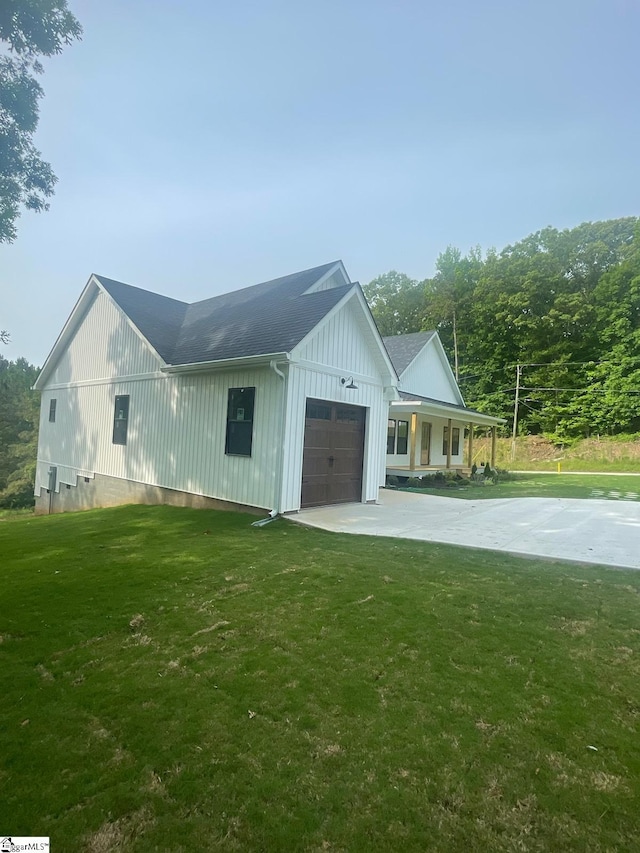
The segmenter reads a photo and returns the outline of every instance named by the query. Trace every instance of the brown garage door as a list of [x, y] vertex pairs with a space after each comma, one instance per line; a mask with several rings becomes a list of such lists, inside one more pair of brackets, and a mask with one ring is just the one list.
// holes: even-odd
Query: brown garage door
[[362, 497], [362, 485], [364, 450], [365, 408], [316, 400], [308, 400], [306, 407], [301, 506], [306, 507], [360, 501]]

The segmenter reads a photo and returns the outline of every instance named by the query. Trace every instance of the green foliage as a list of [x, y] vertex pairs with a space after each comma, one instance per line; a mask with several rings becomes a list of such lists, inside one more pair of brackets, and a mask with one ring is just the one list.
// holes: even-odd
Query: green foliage
[[40, 59], [60, 53], [64, 47], [80, 36], [82, 31], [79, 23], [68, 9], [66, 0], [2, 0], [0, 7], [0, 42], [4, 43], [9, 52], [0, 55], [0, 243], [13, 241], [17, 234], [15, 223], [22, 207], [37, 212], [48, 209], [47, 199], [52, 195], [56, 178], [49, 164], [42, 160], [32, 140], [37, 127], [39, 114], [39, 101], [44, 93], [36, 77], [44, 71]]
[[32, 505], [34, 501], [33, 491], [39, 419], [39, 395], [31, 389], [39, 370], [24, 359], [11, 362], [0, 356], [0, 507], [19, 507]]
[[[389, 335], [436, 327], [460, 380], [461, 389], [470, 408], [513, 419], [516, 364], [523, 365], [518, 419], [521, 433], [554, 434], [561, 440], [592, 435], [640, 430], [640, 221], [636, 216], [603, 222], [587, 223], [562, 231], [548, 227], [499, 252], [474, 249], [465, 256], [451, 245], [438, 257], [435, 276], [420, 284], [394, 272], [382, 298], [372, 299], [372, 311]], [[383, 276], [364, 290], [376, 298]]]
[[404, 334], [420, 330], [423, 317], [424, 283], [413, 280], [404, 274], [392, 271], [376, 278], [363, 288], [380, 332], [384, 336]]

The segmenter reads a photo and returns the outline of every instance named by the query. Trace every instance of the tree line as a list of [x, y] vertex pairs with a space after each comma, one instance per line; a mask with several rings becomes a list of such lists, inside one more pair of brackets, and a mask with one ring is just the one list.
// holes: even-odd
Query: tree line
[[394, 271], [381, 275], [363, 288], [382, 335], [393, 335], [437, 328], [468, 406], [506, 418], [511, 426], [514, 414], [515, 388], [519, 384], [518, 427], [519, 433], [543, 433], [560, 442], [596, 434], [634, 433], [640, 431], [640, 218], [630, 217], [586, 224], [561, 231], [549, 226], [500, 251], [473, 248], [465, 255], [452, 245], [438, 256], [435, 276], [420, 281]]
[[23, 358], [10, 362], [0, 354], [0, 507], [16, 507], [32, 505], [33, 500], [40, 402], [40, 394], [31, 390], [40, 370]]

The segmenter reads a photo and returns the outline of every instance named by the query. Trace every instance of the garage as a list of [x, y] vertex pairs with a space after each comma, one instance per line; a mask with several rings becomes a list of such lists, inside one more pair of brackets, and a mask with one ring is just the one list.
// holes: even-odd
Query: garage
[[306, 405], [301, 506], [308, 507], [350, 502], [362, 501], [364, 445], [366, 410], [362, 407], [320, 400], [308, 399]]

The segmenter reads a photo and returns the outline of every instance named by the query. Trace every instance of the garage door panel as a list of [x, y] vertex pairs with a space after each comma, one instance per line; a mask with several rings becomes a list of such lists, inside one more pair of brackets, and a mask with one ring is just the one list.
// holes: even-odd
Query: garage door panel
[[365, 408], [316, 400], [307, 400], [303, 463], [302, 493], [301, 506], [312, 506], [361, 500], [364, 456], [364, 436], [366, 413]]

